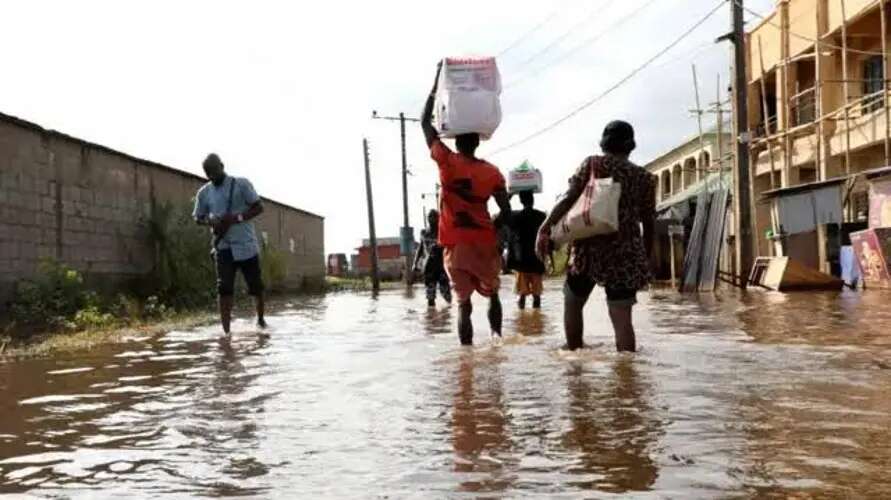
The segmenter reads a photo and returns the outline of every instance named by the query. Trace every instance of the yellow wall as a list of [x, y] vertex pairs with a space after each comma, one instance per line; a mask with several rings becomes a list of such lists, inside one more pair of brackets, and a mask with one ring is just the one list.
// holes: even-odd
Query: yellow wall
[[804, 52], [813, 46], [818, 33], [816, 19], [817, 12], [816, 11], [817, 4], [815, 0], [792, 0], [789, 4], [789, 32], [796, 34], [789, 37], [790, 55], [795, 56]]
[[760, 45], [763, 50], [764, 71], [767, 72], [781, 61], [781, 33], [779, 27], [780, 22], [778, 15], [775, 13], [770, 16], [750, 33], [749, 40], [750, 52], [750, 62], [749, 66], [751, 69], [750, 77], [751, 81], [756, 81], [760, 79], [761, 71], [761, 59], [759, 55], [759, 37], [760, 39]]
[[[841, 27], [842, 23], [842, 15], [841, 0], [827, 0], [827, 15], [829, 32], [832, 32]], [[844, 4], [846, 13], [848, 19], [854, 18], [863, 13], [870, 5], [874, 4], [874, 0], [845, 0]], [[814, 3], [812, 0], [806, 3]]]
[[816, 160], [816, 150], [817, 146], [816, 135], [815, 134], [795, 139], [792, 143], [792, 162], [793, 166], [798, 166], [815, 162]]

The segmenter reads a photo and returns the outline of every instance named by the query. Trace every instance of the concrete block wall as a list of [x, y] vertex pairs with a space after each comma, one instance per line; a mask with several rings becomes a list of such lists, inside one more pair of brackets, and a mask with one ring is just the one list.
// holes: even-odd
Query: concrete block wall
[[[149, 215], [152, 203], [172, 202], [183, 207], [189, 207], [197, 189], [206, 181], [200, 177], [68, 136], [10, 116], [0, 114], [0, 311], [11, 296], [16, 281], [34, 276], [41, 258], [54, 258], [83, 272], [91, 277], [114, 283], [149, 272], [154, 260], [154, 250], [147, 241], [144, 219]], [[257, 222], [258, 231], [265, 233], [268, 243], [285, 255], [288, 287], [295, 289], [318, 284], [324, 279], [323, 218], [280, 203], [264, 199], [265, 212]]]

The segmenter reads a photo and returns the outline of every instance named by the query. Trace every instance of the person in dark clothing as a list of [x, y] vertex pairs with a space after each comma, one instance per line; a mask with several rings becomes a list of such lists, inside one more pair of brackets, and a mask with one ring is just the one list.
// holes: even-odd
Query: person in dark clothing
[[435, 306], [437, 286], [444, 300], [448, 303], [452, 301], [450, 282], [443, 263], [443, 249], [438, 243], [438, 236], [439, 214], [437, 210], [431, 210], [428, 214], [428, 229], [422, 230], [421, 235], [421, 243], [418, 248], [414, 262], [414, 270], [423, 271], [427, 299], [429, 308]]
[[516, 286], [515, 290], [518, 296], [518, 307], [523, 310], [526, 304], [527, 296], [532, 295], [533, 299], [533, 307], [537, 309], [541, 307], [541, 297], [543, 289], [543, 276], [545, 272], [545, 265], [536, 254], [536, 239], [539, 229], [547, 217], [544, 212], [534, 209], [534, 196], [532, 191], [522, 191], [519, 196], [524, 209], [513, 213], [511, 220], [511, 243], [509, 248], [508, 265], [516, 274]]

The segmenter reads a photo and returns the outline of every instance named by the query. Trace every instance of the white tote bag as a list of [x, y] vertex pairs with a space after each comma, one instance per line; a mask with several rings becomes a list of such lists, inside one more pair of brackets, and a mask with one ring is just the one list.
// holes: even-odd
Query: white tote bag
[[589, 168], [589, 178], [583, 192], [570, 210], [552, 229], [552, 239], [559, 246], [578, 240], [589, 238], [594, 236], [610, 234], [617, 232], [619, 228], [619, 203], [621, 196], [621, 184], [612, 178], [595, 178], [596, 164], [603, 161], [601, 157], [592, 158]]

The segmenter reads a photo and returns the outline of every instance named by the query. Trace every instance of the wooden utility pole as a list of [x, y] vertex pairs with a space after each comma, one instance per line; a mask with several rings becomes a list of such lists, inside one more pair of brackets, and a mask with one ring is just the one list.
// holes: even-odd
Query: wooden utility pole
[[408, 172], [406, 146], [406, 140], [405, 121], [420, 122], [419, 119], [405, 117], [404, 113], [400, 112], [398, 117], [391, 117], [379, 116], [375, 110], [372, 114], [372, 119], [381, 119], [400, 122], [401, 144], [402, 170], [403, 212], [403, 224], [400, 234], [401, 244], [404, 260], [404, 270], [403, 277], [406, 285], [412, 284], [412, 251], [411, 244], [413, 240], [413, 231], [410, 225], [408, 209], [408, 197], [407, 180]]
[[372, 192], [370, 170], [370, 159], [368, 143], [367, 139], [363, 139], [363, 146], [365, 173], [365, 178], [368, 212], [369, 234], [369, 241], [371, 248], [371, 270], [372, 288], [374, 292], [378, 292], [380, 289], [378, 264], [377, 243], [376, 235]]
[[705, 170], [707, 178], [707, 170], [708, 166], [703, 166], [702, 162], [705, 150], [704, 133], [702, 123], [702, 117], [703, 111], [701, 107], [699, 90], [697, 73], [695, 64], [693, 64], [692, 68], [694, 88], [696, 104], [696, 112], [699, 136], [699, 149], [700, 149], [697, 160], [697, 164], [696, 181], [700, 180], [701, 171]]
[[[793, 162], [792, 157], [792, 138], [789, 132], [793, 127], [793, 120], [791, 114], [791, 97], [792, 92], [789, 75], [791, 66], [790, 57], [791, 52], [790, 33], [789, 2], [785, 1], [779, 5], [782, 14], [781, 31], [781, 63], [779, 67], [781, 87], [780, 99], [782, 104], [782, 120], [777, 121], [777, 129], [783, 131], [780, 138], [782, 149], [783, 163], [780, 182], [781, 187], [787, 187], [791, 185], [792, 169]], [[799, 176], [796, 176], [797, 184]]]
[[888, 18], [888, 12], [885, 8], [885, 0], [879, 0], [879, 7], [881, 16], [880, 20], [882, 27], [882, 107], [885, 108], [885, 166], [891, 159], [891, 115], [888, 114]]
[[723, 92], [721, 88], [721, 77], [718, 73], [717, 78], [716, 107], [716, 111], [715, 109], [717, 124], [716, 129], [718, 134], [717, 149], [717, 164], [719, 176], [719, 180], [723, 183], [723, 173], [724, 153], [723, 142], [724, 138], [723, 125]]
[[881, 39], [883, 63], [883, 70], [882, 101], [885, 117], [884, 152], [884, 165], [888, 165], [891, 160], [891, 115], [889, 115], [889, 100], [888, 91], [889, 71], [888, 66], [889, 62], [887, 40], [887, 23], [886, 0], [880, 0], [879, 6], [880, 10]]
[[754, 244], [753, 236], [751, 183], [749, 153], [750, 137], [748, 115], [744, 17], [743, 12], [743, 0], [730, 1], [732, 12], [732, 33], [723, 38], [732, 40], [734, 47], [734, 98], [736, 157], [734, 165], [734, 196], [736, 232], [737, 273], [742, 279], [742, 287], [747, 288], [748, 276], [753, 264]]
[[842, 39], [842, 59], [841, 57], [842, 64], [843, 82], [842, 82], [844, 98], [843, 97], [845, 128], [845, 150], [844, 154], [845, 164], [845, 173], [847, 177], [851, 174], [850, 157], [850, 91], [849, 84], [850, 76], [848, 72], [848, 50], [847, 21], [845, 0], [840, 0], [840, 4], [842, 17], [841, 33]]
[[773, 132], [770, 126], [769, 108], [767, 100], [767, 96], [766, 75], [764, 65], [763, 51], [760, 34], [758, 40], [760, 76], [761, 100], [765, 134], [770, 166], [770, 186], [772, 190], [776, 187], [774, 178], [775, 166], [773, 153], [772, 136]]

